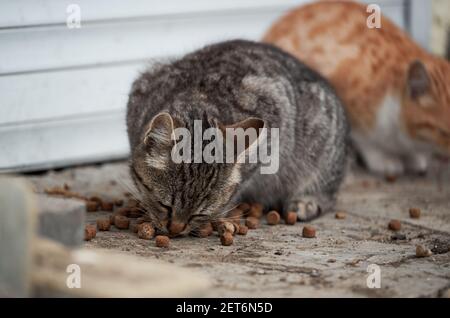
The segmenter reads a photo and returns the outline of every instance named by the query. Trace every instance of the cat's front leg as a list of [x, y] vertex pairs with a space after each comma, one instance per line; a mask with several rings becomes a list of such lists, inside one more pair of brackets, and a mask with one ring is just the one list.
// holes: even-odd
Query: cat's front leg
[[398, 176], [403, 174], [405, 169], [404, 164], [402, 158], [396, 156], [391, 154], [387, 153], [381, 149], [372, 145], [365, 145], [359, 149], [365, 163], [368, 169], [373, 172], [380, 175], [387, 176]]
[[427, 173], [429, 163], [429, 159], [428, 155], [420, 153], [414, 153], [416, 154], [411, 154], [406, 157], [405, 159], [406, 169], [414, 174], [423, 175]]

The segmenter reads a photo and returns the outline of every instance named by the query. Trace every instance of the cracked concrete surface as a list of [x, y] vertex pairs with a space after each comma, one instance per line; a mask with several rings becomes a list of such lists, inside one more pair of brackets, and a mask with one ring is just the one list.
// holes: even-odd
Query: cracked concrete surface
[[[154, 247], [154, 242], [139, 239], [131, 232], [114, 229], [108, 232], [98, 232], [96, 238], [85, 244], [85, 248], [99, 247], [136, 255], [146, 259], [158, 259], [189, 268], [194, 268], [209, 275], [213, 286], [206, 296], [215, 297], [422, 297], [449, 297], [450, 284], [450, 167], [443, 165], [436, 165], [426, 178], [404, 177], [391, 184], [357, 169], [350, 171], [341, 189], [336, 210], [347, 212], [347, 217], [342, 220], [335, 219], [332, 212], [310, 223], [317, 228], [317, 238], [309, 239], [301, 237], [302, 224], [269, 226], [265, 225], [256, 230], [252, 230], [245, 236], [236, 236], [234, 244], [228, 247], [221, 246], [218, 237], [200, 238], [188, 237], [173, 239], [170, 248], [166, 250]], [[122, 186], [128, 179], [127, 166], [124, 161], [94, 166], [87, 166], [28, 176], [41, 194], [46, 187], [68, 184], [72, 190], [87, 195], [99, 195], [105, 198], [120, 198], [127, 189]], [[366, 284], [369, 264], [377, 264], [381, 270], [381, 289], [369, 289]], [[415, 255], [415, 244], [423, 244], [435, 253], [430, 257], [418, 259]], [[401, 235], [396, 235], [386, 227], [390, 219], [399, 219], [402, 223]], [[408, 211], [411, 206], [422, 209], [422, 218], [410, 219]], [[87, 222], [95, 223], [95, 219], [110, 212], [94, 212], [87, 215]]]

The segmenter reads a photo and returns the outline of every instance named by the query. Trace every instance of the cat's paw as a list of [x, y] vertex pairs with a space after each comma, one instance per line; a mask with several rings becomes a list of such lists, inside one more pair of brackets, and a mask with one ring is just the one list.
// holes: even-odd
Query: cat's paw
[[292, 210], [296, 211], [298, 220], [303, 222], [312, 220], [320, 216], [322, 212], [321, 206], [317, 202], [316, 198], [308, 196], [307, 196], [305, 197], [304, 197], [300, 200], [296, 201], [293, 205], [293, 209]]

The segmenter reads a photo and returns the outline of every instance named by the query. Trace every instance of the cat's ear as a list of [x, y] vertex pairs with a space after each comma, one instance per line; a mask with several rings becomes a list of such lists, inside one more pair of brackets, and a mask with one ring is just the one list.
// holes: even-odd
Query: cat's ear
[[143, 139], [143, 143], [147, 152], [145, 161], [150, 169], [152, 168], [164, 171], [169, 164], [171, 157], [171, 150], [174, 143], [173, 137], [174, 133], [174, 122], [170, 114], [163, 112], [154, 116], [149, 124]]
[[255, 117], [250, 117], [234, 124], [226, 125], [219, 124], [219, 127], [222, 132], [226, 144], [232, 143], [235, 155], [238, 156], [242, 155], [255, 147], [257, 143], [256, 141], [262, 138], [265, 124], [263, 120]]
[[428, 93], [430, 89], [430, 79], [428, 73], [424, 64], [421, 61], [417, 60], [410, 64], [408, 71], [407, 78], [407, 92], [410, 98], [417, 99]]
[[144, 135], [143, 139], [143, 143], [148, 146], [155, 145], [167, 145], [169, 146], [173, 144], [174, 136], [174, 122], [170, 114], [165, 112], [161, 112], [153, 117]]

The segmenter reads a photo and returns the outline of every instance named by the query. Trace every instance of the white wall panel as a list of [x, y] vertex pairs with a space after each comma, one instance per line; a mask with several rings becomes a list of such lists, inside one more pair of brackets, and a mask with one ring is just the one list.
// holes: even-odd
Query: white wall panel
[[[130, 0], [0, 0], [0, 171], [13, 170], [31, 170], [126, 156], [128, 149], [124, 117], [127, 98], [131, 83], [142, 70], [152, 61], [177, 56], [206, 44], [232, 38], [244, 38], [258, 40], [272, 22], [288, 9], [310, 1], [301, 0]], [[381, 3], [382, 11], [400, 26], [405, 25], [403, 0], [364, 1]], [[69, 3], [77, 3], [81, 9], [81, 29], [66, 28], [66, 8]]]

